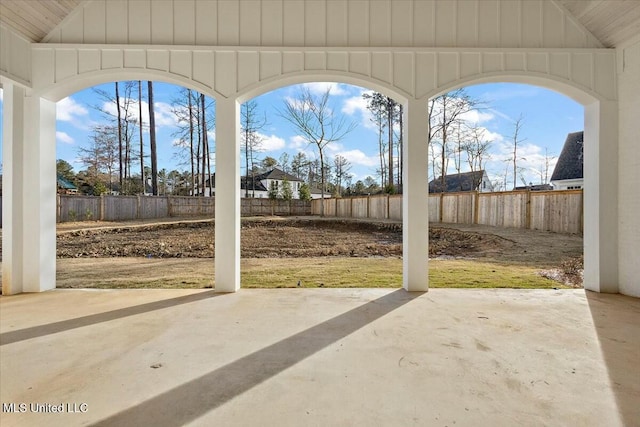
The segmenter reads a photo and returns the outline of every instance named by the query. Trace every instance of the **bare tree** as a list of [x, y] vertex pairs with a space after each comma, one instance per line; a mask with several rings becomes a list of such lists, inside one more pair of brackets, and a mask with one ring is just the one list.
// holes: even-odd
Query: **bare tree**
[[344, 157], [340, 155], [336, 155], [334, 158], [334, 174], [336, 191], [335, 191], [338, 196], [342, 196], [342, 187], [343, 181], [346, 181], [350, 175], [349, 176], [349, 172], [352, 166], [350, 162]]
[[[324, 200], [325, 184], [325, 173], [324, 150], [326, 146], [342, 139], [356, 127], [356, 122], [346, 122], [343, 116], [336, 116], [329, 105], [331, 86], [322, 95], [317, 97], [313, 96], [308, 88], [302, 86], [297, 98], [285, 101], [284, 111], [280, 113], [283, 118], [291, 123], [294, 127], [309, 144], [313, 144], [317, 149], [320, 161], [321, 179], [321, 199]], [[324, 203], [321, 202], [321, 216], [324, 216]]]
[[117, 126], [118, 132], [119, 154], [119, 181], [121, 188], [123, 185], [123, 149], [122, 126], [122, 119], [120, 99], [119, 90], [119, 85], [117, 81], [115, 83], [115, 100], [117, 111]]
[[[251, 181], [252, 193], [251, 197], [255, 197], [255, 181], [254, 156], [255, 152], [259, 149], [262, 143], [262, 139], [259, 133], [261, 129], [268, 125], [266, 114], [262, 117], [258, 117], [258, 103], [254, 100], [250, 100], [241, 105], [241, 123], [242, 145], [244, 151], [247, 180], [251, 172]], [[249, 198], [249, 185], [245, 185], [245, 197]]]
[[[395, 166], [393, 149], [394, 145], [394, 124], [396, 123], [398, 116], [402, 111], [399, 105], [391, 98], [379, 93], [375, 92], [371, 94], [367, 93], [363, 94], [363, 98], [367, 99], [367, 107], [373, 114], [373, 121], [376, 125], [378, 129], [379, 146], [381, 166], [380, 169], [382, 187], [384, 187], [386, 182], [387, 189], [392, 192], [395, 187], [394, 172]], [[388, 134], [386, 150], [388, 150], [387, 159], [387, 163], [385, 166], [384, 157], [384, 152], [382, 138], [382, 134], [385, 126]], [[399, 122], [402, 127], [401, 118]], [[399, 134], [402, 135], [402, 128]], [[400, 170], [399, 163], [398, 170]]]
[[448, 144], [450, 137], [456, 126], [462, 123], [464, 114], [480, 107], [480, 102], [470, 97], [463, 88], [441, 95], [430, 100], [428, 109], [430, 124], [429, 143], [433, 144], [436, 139], [439, 139], [441, 148], [440, 156], [441, 178], [441, 192], [446, 191], [446, 174], [447, 170], [449, 149]]
[[540, 166], [540, 169], [533, 169], [535, 173], [540, 176], [540, 185], [549, 184], [549, 172], [551, 168], [552, 163], [557, 158], [553, 155], [548, 153], [548, 149], [549, 148], [545, 147], [545, 154], [543, 162]]
[[79, 161], [87, 167], [87, 175], [92, 181], [92, 186], [100, 181], [100, 176], [106, 173], [108, 182], [108, 188], [113, 191], [113, 176], [118, 158], [118, 144], [117, 137], [118, 131], [116, 126], [102, 125], [97, 125], [92, 127], [92, 133], [88, 141], [89, 145], [78, 148]]
[[381, 182], [381, 187], [385, 187], [386, 177], [386, 163], [385, 158], [386, 146], [383, 137], [383, 133], [386, 126], [385, 109], [383, 100], [384, 96], [379, 93], [375, 92], [371, 94], [366, 93], [362, 95], [367, 101], [367, 108], [372, 114], [371, 121], [375, 124], [378, 135], [378, 145], [380, 166], [379, 171]]
[[[520, 133], [523, 125], [524, 119], [523, 115], [521, 113], [518, 119], [514, 123], [514, 132], [512, 136], [513, 154], [512, 160], [513, 164], [513, 188], [515, 189], [517, 185], [517, 173], [518, 169], [517, 164], [518, 159], [517, 155], [517, 151], [519, 144], [527, 139], [520, 139]], [[525, 183], [526, 186], [526, 180]]]
[[140, 173], [142, 185], [142, 189], [143, 195], [146, 191], [146, 187], [144, 169], [144, 147], [143, 130], [142, 107], [142, 85], [140, 79], [138, 82], [138, 103], [139, 111], [138, 109], [139, 119], [139, 126], [140, 158]]
[[149, 121], [150, 145], [151, 166], [152, 182], [152, 195], [158, 195], [157, 156], [156, 134], [155, 123], [155, 113], [153, 93], [153, 82], [148, 81], [148, 99]]
[[478, 171], [483, 169], [483, 162], [489, 155], [489, 151], [492, 141], [485, 138], [485, 129], [476, 125], [475, 125], [470, 128], [468, 133], [469, 137], [462, 149], [466, 152], [468, 163], [470, 167], [471, 171]]
[[306, 181], [308, 177], [308, 169], [309, 161], [305, 153], [300, 151], [293, 158], [291, 162], [291, 173], [299, 179]]
[[[135, 151], [133, 147], [133, 140], [135, 136], [135, 128], [138, 124], [138, 119], [133, 109], [136, 101], [133, 97], [133, 93], [135, 82], [131, 81], [115, 82], [115, 93], [104, 90], [95, 88], [93, 90], [105, 103], [102, 105], [95, 105], [92, 107], [100, 112], [115, 124], [117, 132], [119, 181], [121, 192], [127, 193], [131, 167], [134, 159]], [[112, 110], [108, 105], [110, 104], [116, 107]]]
[[[466, 154], [468, 164], [472, 172], [483, 170], [483, 162], [489, 155], [489, 150], [492, 141], [486, 139], [484, 136], [486, 129], [479, 127], [477, 124], [472, 126], [468, 129], [467, 136], [468, 136], [462, 147]], [[480, 182], [481, 178], [478, 178], [478, 182], [474, 182], [474, 189]]]
[[200, 124], [202, 117], [200, 113], [201, 106], [199, 95], [190, 89], [185, 88], [180, 91], [177, 97], [172, 100], [172, 113], [176, 116], [178, 124], [173, 136], [178, 137], [178, 141], [173, 144], [183, 149], [176, 154], [181, 160], [181, 164], [190, 166], [190, 175], [187, 182], [190, 182], [190, 189], [188, 194], [195, 196], [198, 192], [198, 187], [196, 183], [200, 176], [200, 146], [202, 135], [200, 128]]

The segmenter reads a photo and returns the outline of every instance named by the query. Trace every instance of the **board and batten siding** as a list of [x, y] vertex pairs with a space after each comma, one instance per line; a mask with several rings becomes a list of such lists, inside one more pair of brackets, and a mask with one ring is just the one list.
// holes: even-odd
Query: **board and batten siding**
[[43, 40], [47, 43], [168, 45], [220, 46], [299, 47], [410, 47], [537, 48], [599, 48], [603, 45], [559, 4], [551, 0], [468, 0], [462, 1], [440, 0], [244, 0], [240, 1], [212, 0], [93, 0], [74, 10], [68, 18]]

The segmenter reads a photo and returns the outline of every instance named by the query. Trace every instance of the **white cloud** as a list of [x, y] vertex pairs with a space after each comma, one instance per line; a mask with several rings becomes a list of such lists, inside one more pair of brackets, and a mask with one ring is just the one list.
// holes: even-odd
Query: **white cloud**
[[472, 110], [465, 113], [460, 116], [462, 120], [468, 123], [473, 124], [480, 124], [491, 120], [495, 117], [491, 112], [482, 110]]
[[347, 94], [347, 91], [344, 89], [342, 84], [331, 82], [313, 82], [311, 83], [304, 83], [303, 87], [307, 88], [312, 94], [317, 95], [323, 95], [330, 88], [330, 96], [343, 96]]
[[258, 151], [263, 152], [276, 151], [285, 148], [286, 144], [284, 139], [272, 134], [269, 136], [258, 133], [258, 135], [261, 139], [261, 143]]
[[[162, 102], [154, 102], [154, 108], [156, 128], [163, 127], [172, 127], [177, 125], [178, 123], [176, 115], [172, 111], [172, 105]], [[121, 112], [123, 115], [128, 101], [129, 103], [129, 117], [133, 120], [139, 121], [139, 114], [138, 101], [134, 99], [120, 98]], [[145, 126], [145, 130], [148, 131], [149, 121], [149, 109], [147, 101], [142, 101], [142, 119]], [[114, 117], [117, 117], [117, 106], [112, 102], [104, 102], [102, 106], [103, 110]]]
[[344, 149], [344, 145], [338, 142], [334, 142], [325, 146], [326, 150], [331, 152], [336, 153]]
[[300, 150], [307, 147], [308, 143], [303, 137], [299, 135], [294, 136], [290, 138], [289, 148], [296, 149]]
[[[175, 126], [177, 122], [175, 114], [173, 114], [171, 105], [163, 102], [155, 102], [154, 105], [155, 118], [156, 126]], [[148, 103], [143, 101], [142, 105], [143, 115], [143, 120], [148, 124]], [[207, 123], [208, 127], [211, 124]]]
[[365, 153], [358, 149], [352, 149], [354, 150], [342, 151], [335, 154], [340, 155], [347, 159], [350, 163], [354, 165], [358, 165], [370, 167], [375, 166], [379, 164], [379, 156], [369, 156], [365, 154]]
[[368, 111], [366, 107], [366, 100], [361, 96], [353, 96], [355, 97], [350, 97], [344, 100], [343, 106], [341, 111], [348, 115], [354, 115], [359, 112], [362, 113]]
[[56, 140], [63, 143], [68, 144], [74, 144], [74, 139], [66, 133], [61, 131], [57, 131], [56, 134]]
[[72, 122], [76, 122], [82, 120], [82, 117], [86, 116], [90, 113], [83, 105], [76, 102], [70, 97], [66, 97], [58, 102], [56, 105], [56, 116], [57, 120], [61, 121]]
[[345, 100], [342, 108], [342, 112], [348, 115], [353, 116], [360, 116], [360, 124], [365, 128], [370, 130], [377, 131], [376, 127], [372, 120], [373, 116], [371, 112], [367, 107], [367, 100], [363, 98], [361, 93], [361, 96], [356, 96], [348, 98]]

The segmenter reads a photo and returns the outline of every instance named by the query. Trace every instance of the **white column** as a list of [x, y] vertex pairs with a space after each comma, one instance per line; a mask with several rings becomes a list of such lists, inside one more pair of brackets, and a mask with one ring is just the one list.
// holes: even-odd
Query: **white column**
[[240, 142], [239, 115], [239, 105], [234, 99], [217, 99], [216, 104], [216, 131], [215, 216], [215, 290], [219, 292], [236, 292], [240, 287]]
[[22, 255], [23, 223], [22, 219], [23, 205], [22, 199], [23, 189], [23, 183], [20, 171], [23, 160], [24, 101], [25, 91], [22, 87], [16, 86], [10, 83], [3, 83], [3, 168], [2, 183], [3, 193], [2, 216], [3, 221], [2, 238], [2, 294], [7, 295], [23, 292], [22, 261]]
[[426, 101], [412, 100], [404, 107], [405, 136], [403, 148], [403, 288], [408, 291], [428, 291], [428, 286], [428, 143], [428, 119]]
[[617, 202], [618, 182], [618, 103], [613, 101], [601, 101], [585, 106], [584, 159], [584, 289], [600, 292], [618, 293], [618, 206]]
[[24, 88], [9, 83], [4, 85], [4, 115], [3, 157], [4, 161], [3, 182], [4, 201], [3, 206], [3, 294], [13, 294], [23, 292], [39, 292], [55, 288], [56, 258], [56, 189], [55, 142], [56, 120], [55, 103], [39, 98], [28, 97]]

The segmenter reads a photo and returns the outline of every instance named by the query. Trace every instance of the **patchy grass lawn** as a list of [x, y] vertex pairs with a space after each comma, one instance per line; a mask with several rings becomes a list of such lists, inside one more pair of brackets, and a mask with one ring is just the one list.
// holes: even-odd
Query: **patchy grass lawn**
[[[277, 288], [296, 287], [299, 280], [302, 287], [402, 287], [402, 260], [398, 258], [365, 258], [320, 257], [316, 258], [260, 259], [241, 259], [242, 273], [241, 278], [242, 288]], [[58, 259], [57, 283], [59, 288], [205, 288], [213, 286], [214, 268], [213, 259], [164, 259], [126, 258], [99, 259]], [[516, 288], [520, 289], [565, 288], [561, 283], [540, 276], [536, 267], [472, 260], [430, 260], [429, 265], [429, 287], [472, 288]], [[109, 274], [96, 274], [96, 270], [108, 269]]]
[[[305, 259], [279, 260], [251, 259], [242, 261], [242, 286], [246, 288], [297, 287], [297, 282], [301, 280], [301, 287], [402, 287], [402, 260], [397, 258], [303, 258]], [[470, 260], [430, 260], [429, 265], [429, 286], [449, 288], [507, 288], [532, 289], [565, 287], [559, 283], [540, 276], [537, 268], [518, 265], [510, 265]]]

